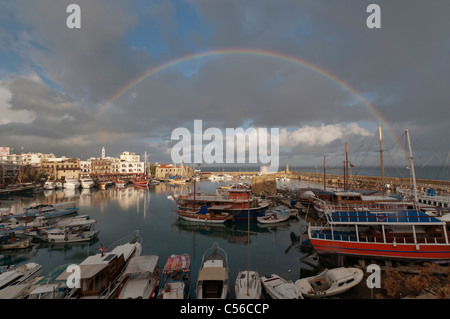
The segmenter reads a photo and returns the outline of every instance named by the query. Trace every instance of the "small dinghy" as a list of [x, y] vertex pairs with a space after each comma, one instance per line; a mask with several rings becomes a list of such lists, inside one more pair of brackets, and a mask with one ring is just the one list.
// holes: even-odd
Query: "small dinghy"
[[261, 281], [267, 293], [271, 298], [276, 299], [303, 299], [302, 293], [298, 287], [290, 280], [286, 280], [275, 274], [268, 276], [262, 276]]

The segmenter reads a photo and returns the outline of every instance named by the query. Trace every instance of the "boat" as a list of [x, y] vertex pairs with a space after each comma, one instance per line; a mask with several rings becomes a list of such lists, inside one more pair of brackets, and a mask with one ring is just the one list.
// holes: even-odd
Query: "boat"
[[66, 270], [69, 265], [65, 264], [59, 266], [54, 269], [47, 275], [38, 279], [32, 286], [27, 289], [29, 292], [27, 296], [24, 297], [27, 299], [61, 299], [72, 298], [78, 290], [76, 287], [69, 287], [66, 279], [57, 279], [62, 273], [68, 274]]
[[[318, 254], [335, 254], [362, 257], [415, 261], [450, 261], [450, 246], [449, 233], [446, 222], [439, 217], [422, 211], [414, 204], [404, 203], [403, 207], [397, 204], [390, 208], [364, 207], [358, 210], [334, 207], [325, 210], [327, 225], [314, 226], [309, 225], [308, 230], [309, 241], [314, 249]], [[407, 133], [414, 187], [415, 190], [415, 179], [413, 158], [409, 140], [408, 130]]]
[[60, 181], [56, 181], [55, 184], [55, 189], [62, 189], [63, 187], [63, 183]]
[[143, 176], [139, 176], [141, 177], [136, 177], [132, 182], [134, 186], [139, 187], [147, 188], [149, 183], [150, 179]]
[[247, 270], [239, 271], [235, 282], [235, 295], [236, 299], [259, 299], [261, 296], [261, 281], [258, 272], [250, 269], [250, 218], [247, 219]]
[[158, 263], [159, 257], [155, 255], [145, 255], [143, 256], [136, 256], [132, 258], [122, 274], [121, 283], [117, 295], [114, 299], [150, 299], [155, 297], [156, 292], [159, 282], [158, 278], [159, 276], [159, 270]]
[[88, 175], [82, 175], [80, 178], [80, 183], [82, 188], [85, 189], [89, 189], [93, 187], [94, 187], [95, 184], [91, 177]]
[[157, 298], [160, 299], [188, 299], [190, 295], [190, 256], [187, 254], [183, 254], [181, 255], [171, 255], [167, 260], [165, 265], [163, 269], [163, 273], [165, 277], [163, 284], [159, 290]]
[[0, 251], [5, 250], [16, 250], [25, 249], [30, 247], [34, 244], [31, 243], [31, 238], [25, 235], [21, 234], [16, 234], [16, 233], [13, 228], [12, 230], [5, 230], [1, 232], [0, 237]]
[[266, 224], [270, 224], [279, 223], [287, 220], [293, 216], [297, 215], [297, 210], [293, 209], [290, 209], [285, 206], [280, 205], [276, 207], [267, 211], [266, 212], [264, 216], [257, 217], [257, 221], [260, 223]]
[[298, 287], [290, 280], [286, 280], [275, 274], [271, 274], [270, 276], [262, 276], [261, 281], [264, 288], [268, 295], [273, 299], [303, 299], [302, 293]]
[[99, 230], [78, 231], [74, 231], [68, 227], [64, 227], [60, 228], [54, 228], [43, 230], [34, 237], [45, 242], [56, 244], [64, 244], [90, 241], [98, 237]]
[[[120, 283], [119, 279], [121, 274], [127, 266], [132, 258], [136, 256], [140, 256], [142, 251], [142, 239], [137, 232], [131, 236], [119, 240], [108, 247], [100, 246], [101, 252], [88, 257], [79, 264], [81, 277], [80, 280], [80, 287], [76, 292], [72, 298], [77, 299], [109, 299], [116, 295]], [[71, 273], [65, 272], [56, 278], [58, 280], [67, 280]]]
[[10, 267], [6, 270], [0, 273], [0, 290], [12, 286], [22, 284], [32, 279], [41, 275], [42, 271], [42, 265], [37, 263], [31, 262], [15, 267], [17, 266]]
[[303, 296], [317, 298], [334, 296], [345, 292], [360, 283], [364, 276], [364, 274], [362, 270], [358, 268], [347, 267], [338, 267], [340, 268], [327, 269], [315, 276], [298, 279], [295, 284], [301, 291]]
[[43, 190], [54, 190], [56, 186], [54, 182], [47, 180], [44, 184], [43, 188], [45, 189]]
[[199, 210], [173, 210], [183, 219], [191, 222], [202, 223], [223, 223], [229, 220], [233, 219], [234, 215], [227, 213], [219, 213], [209, 210], [209, 205], [202, 205]]
[[226, 299], [227, 297], [229, 288], [228, 283], [228, 267], [227, 254], [223, 249], [219, 247], [217, 242], [214, 242], [213, 246], [205, 251], [202, 258], [201, 267], [198, 274], [196, 294], [198, 299]]
[[127, 181], [119, 179], [116, 179], [115, 184], [116, 187], [122, 188], [126, 186], [127, 182]]
[[239, 271], [235, 283], [235, 293], [236, 299], [259, 299], [261, 296], [261, 281], [258, 272], [251, 270]]
[[74, 190], [80, 188], [81, 184], [78, 179], [74, 178], [66, 178], [64, 183], [64, 187], [65, 189]]
[[209, 212], [222, 213], [228, 213], [233, 215], [234, 219], [255, 219], [259, 216], [263, 216], [271, 202], [252, 195], [250, 189], [229, 189], [227, 193], [220, 195], [215, 194], [209, 195], [195, 192], [184, 195], [178, 195], [176, 198], [177, 207], [181, 210], [185, 210], [200, 209], [201, 206], [205, 205], [209, 206]]

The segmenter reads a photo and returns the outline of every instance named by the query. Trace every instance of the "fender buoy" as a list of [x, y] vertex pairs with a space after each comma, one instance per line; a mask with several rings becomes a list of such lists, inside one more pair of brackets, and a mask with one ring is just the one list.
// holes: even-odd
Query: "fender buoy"
[[378, 221], [383, 222], [385, 220], [385, 216], [383, 215], [378, 215], [377, 218]]

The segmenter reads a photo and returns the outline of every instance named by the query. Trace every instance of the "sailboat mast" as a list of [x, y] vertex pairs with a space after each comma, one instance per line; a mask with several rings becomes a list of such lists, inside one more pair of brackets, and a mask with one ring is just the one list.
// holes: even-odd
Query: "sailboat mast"
[[379, 141], [380, 149], [380, 153], [381, 171], [381, 185], [383, 197], [385, 195], [385, 191], [384, 174], [384, 163], [383, 158], [382, 141], [382, 137], [381, 126], [379, 125], [378, 124]]
[[324, 173], [324, 190], [326, 190], [326, 171], [325, 158], [325, 154], [324, 157], [324, 165], [323, 169]]
[[344, 166], [344, 190], [347, 190], [348, 188], [348, 146], [346, 141], [345, 146], [345, 154], [346, 156]]
[[406, 133], [406, 134], [408, 145], [410, 156], [410, 166], [413, 182], [414, 201], [416, 204], [418, 200], [417, 195], [416, 179], [415, 174], [413, 158], [411, 146], [409, 132], [407, 128]]

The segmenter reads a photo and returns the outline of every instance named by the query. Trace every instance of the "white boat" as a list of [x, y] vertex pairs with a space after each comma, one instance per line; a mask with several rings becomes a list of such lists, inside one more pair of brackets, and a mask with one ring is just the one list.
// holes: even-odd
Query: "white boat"
[[273, 274], [268, 277], [262, 275], [261, 280], [262, 284], [269, 296], [274, 299], [303, 299], [302, 293], [298, 287], [290, 280], [286, 280], [275, 274]]
[[294, 216], [297, 212], [297, 210], [293, 209], [289, 209], [286, 207], [281, 205], [269, 210], [262, 216], [257, 217], [257, 221], [260, 223], [270, 224], [275, 223], [279, 223], [287, 220], [292, 216]]
[[158, 263], [159, 257], [154, 255], [146, 255], [144, 256], [137, 256], [132, 258], [123, 273], [119, 290], [116, 299], [149, 299], [155, 297], [156, 289], [159, 283], [158, 277], [159, 273]]
[[78, 189], [81, 185], [81, 184], [78, 179], [73, 178], [71, 179], [65, 179], [64, 186], [65, 189], [74, 190], [74, 189]]
[[249, 270], [245, 270], [239, 272], [236, 279], [235, 286], [235, 295], [237, 299], [259, 299], [261, 296], [261, 281], [258, 272]]
[[94, 182], [90, 176], [88, 175], [84, 175], [80, 177], [80, 183], [82, 188], [85, 189], [89, 189], [93, 187], [94, 187]]
[[43, 188], [45, 189], [43, 190], [54, 190], [56, 186], [54, 182], [47, 180], [44, 184]]
[[18, 285], [26, 282], [29, 280], [41, 275], [42, 271], [42, 265], [32, 262], [26, 264], [15, 267], [10, 268], [0, 274], [0, 290], [10, 286]]
[[197, 281], [197, 287], [196, 291], [197, 299], [226, 299], [227, 297], [229, 288], [228, 283], [228, 265], [226, 252], [218, 246], [217, 242], [215, 242], [212, 247], [205, 251], [202, 258], [202, 262]]
[[308, 277], [297, 280], [295, 284], [300, 290], [305, 297], [327, 297], [336, 295], [347, 291], [358, 284], [362, 279], [364, 275], [363, 270], [356, 268], [351, 268], [339, 267], [341, 268], [327, 269], [315, 276]]
[[62, 244], [80, 242], [85, 242], [97, 238], [99, 231], [97, 230], [87, 231], [75, 232], [68, 228], [51, 228], [53, 229], [44, 230], [39, 234], [35, 236], [37, 238], [45, 242], [53, 243], [58, 244]]
[[58, 181], [56, 182], [55, 183], [55, 189], [62, 189], [63, 187], [63, 183], [59, 181]]

